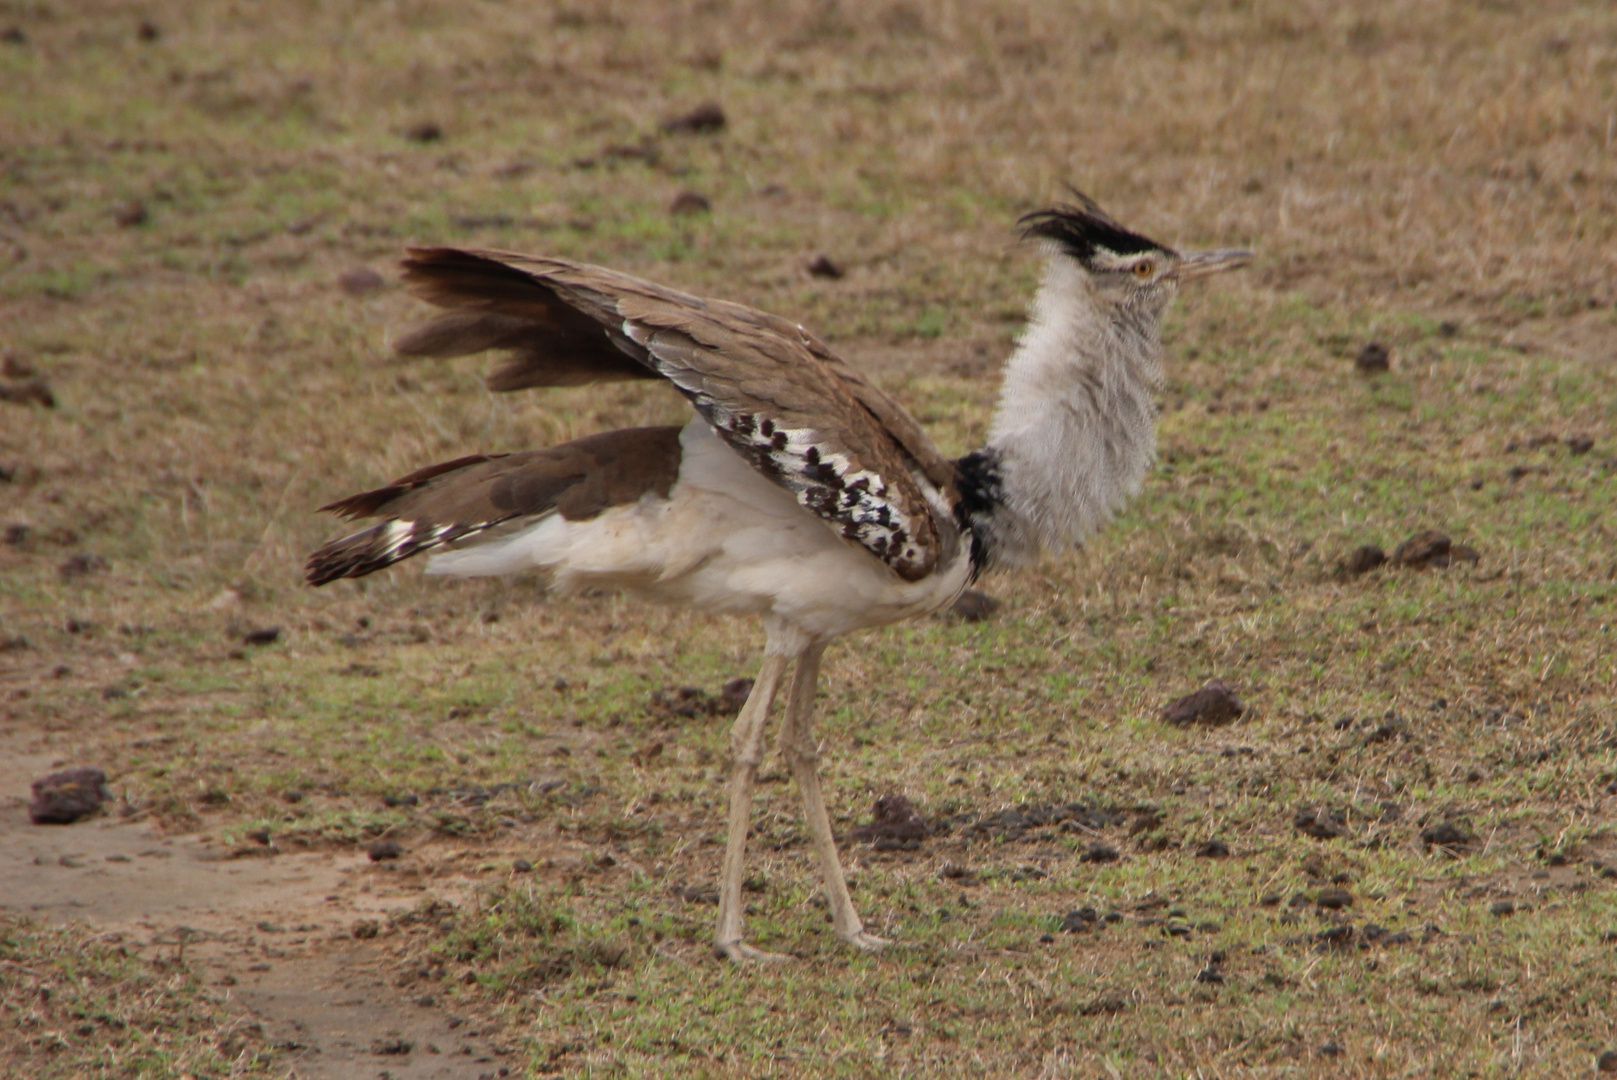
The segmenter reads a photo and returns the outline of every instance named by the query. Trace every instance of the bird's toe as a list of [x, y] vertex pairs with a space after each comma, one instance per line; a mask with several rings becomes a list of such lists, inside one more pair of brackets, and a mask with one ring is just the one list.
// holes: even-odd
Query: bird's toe
[[716, 957], [738, 963], [754, 962], [763, 963], [787, 962], [794, 957], [768, 952], [751, 946], [740, 940], [726, 942], [715, 941], [713, 948]]
[[848, 944], [862, 951], [869, 952], [880, 951], [892, 943], [888, 940], [863, 931], [859, 931], [850, 935], [845, 935], [842, 939]]

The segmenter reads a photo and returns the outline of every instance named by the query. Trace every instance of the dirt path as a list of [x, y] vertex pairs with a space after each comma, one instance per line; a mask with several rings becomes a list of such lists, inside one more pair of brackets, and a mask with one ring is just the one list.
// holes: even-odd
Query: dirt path
[[58, 759], [16, 746], [14, 733], [0, 736], [0, 908], [48, 922], [79, 921], [121, 938], [130, 946], [181, 952], [223, 996], [263, 1022], [269, 1040], [286, 1050], [291, 1076], [311, 1080], [387, 1077], [397, 1080], [479, 1080], [517, 1071], [499, 1032], [450, 1014], [435, 997], [396, 988], [382, 945], [353, 937], [354, 924], [418, 904], [427, 897], [462, 899], [470, 882], [443, 869], [459, 853], [456, 845], [435, 840], [417, 845], [401, 863], [375, 866], [361, 853], [324, 851], [241, 857], [198, 836], [163, 837], [148, 827], [102, 816], [70, 826], [37, 826], [27, 816], [29, 781], [58, 767]]

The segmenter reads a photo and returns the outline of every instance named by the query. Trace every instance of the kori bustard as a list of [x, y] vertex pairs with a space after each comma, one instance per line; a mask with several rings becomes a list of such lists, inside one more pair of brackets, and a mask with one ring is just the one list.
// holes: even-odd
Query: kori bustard
[[754, 781], [763, 752], [766, 717], [792, 663], [780, 748], [799, 790], [838, 938], [866, 950], [886, 943], [865, 930], [849, 896], [818, 778], [811, 714], [823, 651], [839, 635], [930, 613], [951, 604], [978, 574], [1073, 546], [1108, 520], [1139, 487], [1154, 453], [1154, 392], [1161, 382], [1160, 320], [1182, 281], [1245, 264], [1247, 251], [1182, 254], [1121, 226], [1080, 194], [1076, 201], [1021, 218], [1024, 235], [1042, 240], [1048, 261], [1027, 328], [1008, 363], [987, 446], [956, 460], [943, 456], [905, 410], [800, 325], [738, 304], [688, 295], [617, 272], [556, 258], [442, 248], [411, 250], [403, 268], [414, 294], [447, 311], [396, 343], [404, 356], [455, 357], [500, 348], [509, 358], [487, 381], [493, 391], [632, 379], [665, 379], [687, 397], [697, 413], [683, 426], [617, 430], [543, 449], [459, 457], [321, 508], [349, 518], [379, 517], [382, 523], [324, 545], [307, 560], [311, 584], [364, 575], [429, 550], [428, 574], [478, 576], [542, 570], [556, 590], [615, 586], [673, 604], [762, 617], [767, 639], [758, 676], [733, 728], [727, 844], [720, 879], [715, 952], [734, 960], [775, 958], [744, 942], [741, 891]]

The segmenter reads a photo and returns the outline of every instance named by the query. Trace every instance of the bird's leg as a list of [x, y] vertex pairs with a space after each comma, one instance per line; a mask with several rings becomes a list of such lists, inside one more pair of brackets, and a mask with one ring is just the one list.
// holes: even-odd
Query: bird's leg
[[719, 910], [714, 954], [734, 960], [775, 960], [784, 958], [748, 946], [742, 941], [743, 915], [741, 892], [755, 776], [762, 757], [765, 722], [789, 658], [766, 653], [753, 688], [734, 725], [731, 736], [732, 770], [729, 798], [728, 838], [721, 876]]
[[789, 694], [781, 742], [782, 751], [798, 787], [820, 865], [825, 892], [831, 909], [835, 932], [840, 939], [863, 950], [874, 951], [888, 944], [886, 940], [866, 933], [852, 902], [841, 866], [818, 777], [818, 745], [812, 733], [812, 714], [819, 666], [825, 643], [814, 643], [799, 657]]

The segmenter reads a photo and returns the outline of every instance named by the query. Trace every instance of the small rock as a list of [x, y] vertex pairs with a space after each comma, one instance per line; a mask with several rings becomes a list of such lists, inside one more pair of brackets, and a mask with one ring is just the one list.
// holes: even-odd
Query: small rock
[[727, 125], [727, 117], [722, 107], [716, 102], [706, 102], [683, 114], [664, 120], [660, 126], [662, 131], [669, 134], [703, 134], [724, 130]]
[[1220, 967], [1213, 964], [1209, 964], [1198, 972], [1194, 978], [1195, 982], [1210, 984], [1221, 984], [1225, 983], [1225, 977]]
[[699, 687], [683, 687], [653, 691], [649, 702], [650, 710], [687, 718], [717, 715], [734, 715], [740, 711], [751, 692], [754, 680], [750, 678], [740, 678], [727, 681], [716, 698]]
[[411, 1040], [393, 1037], [384, 1039], [375, 1040], [372, 1045], [371, 1052], [376, 1055], [407, 1055], [413, 1050], [414, 1044]]
[[872, 842], [893, 841], [918, 843], [928, 833], [928, 823], [906, 796], [899, 794], [888, 794], [880, 797], [874, 802], [872, 823], [852, 829], [850, 836], [855, 840]]
[[54, 394], [46, 380], [39, 377], [35, 377], [8, 384], [0, 384], [0, 401], [7, 401], [18, 404], [37, 404], [48, 409], [53, 409], [56, 405]]
[[524, 873], [531, 872], [533, 868], [533, 864], [528, 860], [524, 858], [516, 858], [513, 863], [513, 871], [519, 873]]
[[71, 580], [109, 569], [109, 564], [103, 557], [93, 553], [81, 552], [71, 556], [58, 566], [59, 576], [64, 580]]
[[137, 40], [148, 43], [158, 40], [161, 35], [160, 28], [154, 23], [149, 20], [141, 20], [137, 26], [136, 31]]
[[31, 783], [32, 801], [30, 807], [30, 819], [35, 824], [70, 824], [94, 813], [111, 797], [106, 775], [100, 768], [80, 767], [50, 774]]
[[834, 280], [838, 280], [846, 276], [843, 268], [823, 253], [814, 256], [806, 265], [806, 269], [811, 277]]
[[1224, 858], [1230, 855], [1230, 849], [1224, 841], [1215, 838], [1210, 839], [1199, 846], [1194, 855], [1200, 858]]
[[439, 124], [429, 121], [424, 121], [412, 125], [403, 132], [404, 137], [412, 141], [424, 143], [439, 141], [444, 138], [444, 132]]
[[1325, 840], [1349, 836], [1344, 813], [1324, 806], [1300, 809], [1294, 820], [1294, 828], [1310, 837]]
[[119, 204], [114, 208], [113, 217], [115, 223], [121, 227], [128, 228], [143, 225], [149, 220], [149, 215], [146, 205], [141, 200], [130, 200]]
[[1329, 888], [1321, 891], [1316, 898], [1316, 904], [1321, 908], [1327, 910], [1338, 910], [1353, 906], [1354, 898], [1348, 890], [1339, 888]]
[[1513, 901], [1506, 899], [1502, 899], [1493, 902], [1490, 906], [1489, 910], [1490, 914], [1499, 917], [1508, 916], [1516, 913], [1516, 906]]
[[1460, 325], [1457, 321], [1451, 320], [1444, 320], [1439, 325], [1437, 329], [1438, 335], [1442, 337], [1454, 337], [1460, 331]]
[[1355, 359], [1355, 369], [1364, 375], [1384, 373], [1390, 370], [1390, 349], [1379, 342], [1370, 342], [1363, 347]]
[[719, 900], [719, 895], [716, 889], [693, 886], [676, 886], [672, 891], [676, 897], [688, 903], [717, 904]]
[[1119, 852], [1114, 848], [1101, 842], [1097, 841], [1089, 844], [1085, 851], [1079, 857], [1079, 861], [1093, 863], [1105, 863], [1116, 862], [1120, 857]]
[[1389, 559], [1383, 549], [1373, 543], [1356, 547], [1343, 561], [1342, 570], [1346, 576], [1357, 577], [1377, 568], [1386, 563]]
[[1260, 897], [1258, 902], [1260, 906], [1267, 907], [1274, 907], [1279, 905], [1282, 898], [1280, 894], [1276, 893], [1267, 893]]
[[1570, 452], [1575, 455], [1581, 455], [1590, 452], [1594, 445], [1594, 440], [1588, 436], [1580, 435], [1571, 435], [1566, 438], [1565, 442]]
[[711, 201], [705, 196], [693, 191], [685, 190], [677, 194], [669, 205], [669, 213], [678, 216], [687, 216], [711, 212], [712, 206]]
[[1344, 924], [1328, 928], [1315, 935], [1314, 940], [1320, 949], [1334, 948], [1345, 948], [1352, 944], [1355, 933], [1353, 926]]
[[1213, 727], [1226, 725], [1241, 717], [1246, 708], [1230, 687], [1220, 679], [1215, 678], [1207, 682], [1202, 689], [1170, 702], [1163, 710], [1161, 718], [1165, 723], [1181, 727], [1193, 725]]
[[1338, 1057], [1342, 1052], [1340, 1046], [1334, 1042], [1327, 1042], [1320, 1047], [1319, 1052], [1320, 1056], [1330, 1058]]
[[278, 625], [254, 629], [243, 634], [242, 640], [245, 645], [260, 646], [272, 644], [279, 639], [282, 630]]
[[398, 841], [391, 839], [382, 839], [371, 844], [367, 850], [370, 861], [377, 862], [395, 860], [401, 857], [404, 853], [404, 848]]
[[1001, 602], [981, 590], [969, 589], [961, 593], [949, 610], [964, 621], [972, 623], [984, 621], [993, 616], [1002, 606]]
[[1421, 841], [1426, 845], [1453, 848], [1463, 847], [1473, 841], [1470, 835], [1453, 822], [1444, 822], [1423, 829], [1420, 834]]
[[384, 288], [386, 283], [381, 275], [369, 267], [359, 266], [344, 271], [337, 279], [337, 286], [349, 296], [360, 297], [374, 293]]
[[1080, 1015], [1087, 1017], [1116, 1014], [1130, 1010], [1133, 1006], [1133, 1002], [1129, 999], [1121, 996], [1110, 995], [1099, 997], [1078, 1007], [1078, 1011]]
[[1390, 558], [1394, 564], [1414, 569], [1445, 568], [1458, 561], [1475, 562], [1481, 558], [1476, 550], [1466, 545], [1453, 543], [1445, 534], [1434, 530], [1424, 530], [1413, 535], [1398, 545]]
[[1617, 1073], [1617, 1050], [1606, 1050], [1600, 1054], [1597, 1060], [1597, 1068], [1599, 1072], [1610, 1074]]
[[615, 144], [604, 147], [599, 156], [606, 160], [630, 160], [639, 161], [648, 166], [655, 166], [661, 161], [661, 153], [654, 140], [648, 138], [637, 144]]
[[720, 707], [719, 712], [724, 715], [734, 715], [739, 713], [752, 691], [755, 680], [747, 677], [738, 677], [727, 681], [722, 687], [719, 699]]
[[1160, 808], [1152, 807], [1145, 807], [1138, 810], [1129, 825], [1128, 834], [1131, 838], [1143, 833], [1149, 833], [1159, 828], [1165, 822], [1165, 817]]
[[1393, 714], [1363, 738], [1366, 746], [1397, 739], [1408, 739], [1408, 724], [1401, 718]]
[[1100, 917], [1095, 908], [1086, 906], [1086, 907], [1068, 912], [1063, 918], [1058, 930], [1067, 933], [1083, 933], [1095, 928], [1100, 923]]

